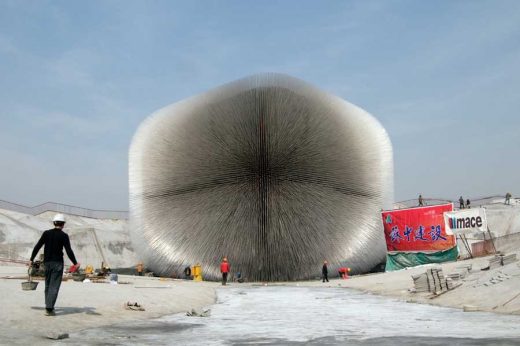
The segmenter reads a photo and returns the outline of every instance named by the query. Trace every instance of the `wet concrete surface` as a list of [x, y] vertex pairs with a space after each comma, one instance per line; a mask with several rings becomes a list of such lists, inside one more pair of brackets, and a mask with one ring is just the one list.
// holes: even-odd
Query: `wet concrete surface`
[[499, 345], [520, 345], [520, 316], [475, 312], [465, 312], [455, 309], [407, 303], [392, 299], [360, 293], [349, 289], [297, 287], [253, 287], [243, 288], [235, 286], [220, 289], [218, 293], [218, 303], [211, 306], [211, 317], [189, 317], [184, 314], [178, 314], [144, 322], [135, 322], [88, 330], [70, 335], [70, 339], [64, 340], [62, 344], [103, 345], [306, 345]]

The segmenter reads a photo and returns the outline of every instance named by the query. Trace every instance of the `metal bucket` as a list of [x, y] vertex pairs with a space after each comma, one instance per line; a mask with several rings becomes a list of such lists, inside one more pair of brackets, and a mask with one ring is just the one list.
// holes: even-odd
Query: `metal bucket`
[[86, 279], [86, 274], [81, 274], [77, 273], [76, 275], [76, 273], [72, 275], [73, 280], [76, 281], [81, 282]]
[[26, 281], [28, 282], [23, 282], [21, 283], [22, 287], [22, 290], [36, 290], [37, 286], [38, 286], [38, 282], [32, 281]]
[[36, 290], [37, 286], [38, 286], [38, 282], [32, 281], [31, 270], [33, 268], [29, 267], [28, 272], [29, 277], [29, 281], [23, 282], [21, 283], [22, 287], [22, 290]]

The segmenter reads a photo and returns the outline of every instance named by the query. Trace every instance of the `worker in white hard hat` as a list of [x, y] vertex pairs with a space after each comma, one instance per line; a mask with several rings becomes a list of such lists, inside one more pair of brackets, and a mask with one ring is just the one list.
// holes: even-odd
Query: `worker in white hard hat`
[[31, 266], [33, 261], [41, 247], [44, 246], [45, 286], [45, 314], [49, 316], [55, 316], [54, 308], [62, 280], [64, 266], [63, 257], [63, 247], [74, 266], [79, 266], [71, 247], [69, 237], [63, 230], [65, 223], [65, 218], [63, 214], [56, 214], [53, 219], [54, 228], [44, 232], [32, 252], [29, 264]]

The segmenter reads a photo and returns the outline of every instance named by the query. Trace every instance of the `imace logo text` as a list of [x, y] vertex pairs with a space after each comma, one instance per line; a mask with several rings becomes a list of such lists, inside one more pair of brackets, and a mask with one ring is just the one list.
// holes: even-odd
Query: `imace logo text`
[[451, 230], [452, 229], [460, 229], [469, 228], [482, 227], [482, 218], [479, 216], [475, 217], [473, 217], [459, 218], [453, 217], [449, 218], [449, 222]]

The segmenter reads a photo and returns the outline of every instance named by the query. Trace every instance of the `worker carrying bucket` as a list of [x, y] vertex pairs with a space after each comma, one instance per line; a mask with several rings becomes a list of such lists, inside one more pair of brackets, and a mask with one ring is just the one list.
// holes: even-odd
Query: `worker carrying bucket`
[[69, 258], [74, 265], [80, 267], [77, 261], [70, 245], [69, 236], [63, 230], [65, 223], [65, 218], [63, 214], [56, 214], [53, 220], [54, 228], [44, 232], [32, 251], [29, 265], [30, 267], [39, 250], [44, 246], [45, 285], [45, 314], [48, 316], [55, 316], [54, 309], [55, 304], [61, 284], [64, 269], [63, 252], [64, 247]]
[[22, 283], [22, 289], [25, 290], [36, 290], [37, 286], [38, 286], [38, 282], [34, 281], [32, 281], [32, 269], [33, 268], [29, 267], [28, 274], [29, 281], [23, 282]]

